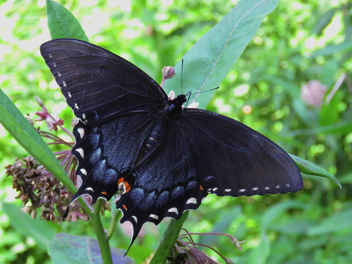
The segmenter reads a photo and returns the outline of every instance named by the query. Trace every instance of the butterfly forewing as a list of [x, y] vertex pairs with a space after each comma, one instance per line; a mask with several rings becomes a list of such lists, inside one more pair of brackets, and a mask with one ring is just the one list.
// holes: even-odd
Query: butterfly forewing
[[202, 110], [192, 109], [184, 109], [182, 123], [189, 140], [188, 140], [198, 175], [204, 187], [209, 192], [220, 196], [227, 195], [235, 196], [263, 194], [269, 194], [293, 192], [300, 190], [303, 186], [303, 184], [300, 172], [294, 162], [287, 153], [274, 143], [265, 137], [239, 122], [221, 115]]
[[42, 55], [60, 87], [68, 103], [73, 110], [76, 116], [84, 123], [91, 126], [99, 125], [119, 117], [139, 112], [146, 112], [156, 107], [162, 106], [167, 98], [166, 94], [156, 82], [141, 70], [129, 62], [118, 56], [106, 50], [83, 41], [67, 39], [57, 39], [43, 44], [40, 49]]

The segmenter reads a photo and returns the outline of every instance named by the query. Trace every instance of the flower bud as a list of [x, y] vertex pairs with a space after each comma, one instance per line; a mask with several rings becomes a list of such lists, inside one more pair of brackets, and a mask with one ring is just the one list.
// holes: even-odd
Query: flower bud
[[164, 68], [162, 70], [162, 74], [164, 79], [169, 79], [173, 78], [176, 74], [174, 68], [175, 67], [169, 66], [164, 66]]

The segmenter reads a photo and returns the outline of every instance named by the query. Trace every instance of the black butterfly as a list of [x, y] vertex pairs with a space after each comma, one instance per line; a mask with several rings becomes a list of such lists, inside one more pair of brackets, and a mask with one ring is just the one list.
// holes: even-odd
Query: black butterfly
[[124, 213], [121, 222], [130, 221], [134, 228], [131, 246], [145, 221], [159, 224], [164, 217], [180, 218], [185, 210], [198, 208], [208, 193], [220, 196], [245, 196], [295, 192], [301, 189], [303, 185], [300, 171], [287, 153], [267, 138], [237, 121], [215, 113], [199, 109], [182, 108], [187, 96], [182, 94], [170, 100], [161, 87], [150, 77], [137, 67], [124, 59], [102, 48], [83, 41], [71, 39], [56, 39], [43, 44], [40, 49], [42, 55], [60, 87], [69, 105], [80, 120], [73, 130], [76, 142], [72, 152], [79, 162], [76, 173], [82, 178], [83, 184], [74, 196], [73, 200], [84, 194], [91, 195], [94, 204], [99, 197], [109, 200], [122, 186], [124, 191], [116, 206]]

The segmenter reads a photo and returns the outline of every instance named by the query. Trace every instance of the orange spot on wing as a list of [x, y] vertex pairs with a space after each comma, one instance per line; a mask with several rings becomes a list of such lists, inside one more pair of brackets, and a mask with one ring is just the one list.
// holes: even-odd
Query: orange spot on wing
[[200, 189], [203, 190], [204, 190], [202, 186], [200, 184]]
[[118, 185], [122, 183], [124, 180], [123, 176], [122, 179], [121, 177], [118, 181]]
[[126, 193], [130, 191], [131, 187], [127, 181], [125, 183], [124, 181], [125, 188], [125, 192], [123, 193]]
[[124, 205], [122, 205], [125, 210], [127, 211], [127, 206], [123, 204]]
[[100, 193], [104, 194], [102, 195], [107, 195], [107, 192], [104, 191]]

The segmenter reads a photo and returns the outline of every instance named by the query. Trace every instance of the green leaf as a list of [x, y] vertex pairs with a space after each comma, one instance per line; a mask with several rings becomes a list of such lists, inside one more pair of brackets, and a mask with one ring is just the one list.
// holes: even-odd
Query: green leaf
[[[194, 96], [190, 102], [194, 100], [200, 104], [199, 107], [204, 109], [211, 99], [215, 91], [203, 93], [198, 97], [198, 92], [210, 90], [219, 86], [228, 72], [240, 56], [248, 44], [255, 34], [265, 16], [274, 10], [279, 0], [242, 0], [237, 4], [235, 8], [231, 11], [215, 26], [200, 38], [184, 56], [184, 64], [183, 71], [185, 74], [183, 80], [183, 86], [186, 91], [191, 91]], [[177, 94], [181, 94], [181, 60], [175, 65], [176, 76], [172, 79], [166, 81], [163, 88], [169, 93], [172, 89]]]
[[265, 80], [266, 80], [272, 83], [273, 85], [278, 86], [284, 90], [286, 94], [290, 95], [292, 99], [292, 100], [301, 98], [300, 97], [299, 89], [293, 82], [289, 82], [279, 77], [272, 75], [267, 75], [269, 76], [265, 76]]
[[333, 45], [329, 45], [321, 49], [310, 54], [308, 58], [314, 58], [318, 56], [326, 56], [335, 54], [335, 53], [344, 51], [344, 52], [352, 49], [352, 40], [348, 40], [339, 44]]
[[309, 112], [301, 99], [294, 99], [292, 103], [293, 108], [295, 112], [307, 126], [311, 127], [313, 126], [317, 126], [318, 124], [316, 120], [310, 111]]
[[310, 228], [315, 225], [314, 224], [313, 222], [306, 220], [291, 220], [281, 223], [275, 223], [277, 224], [271, 226], [271, 230], [274, 230], [281, 233], [286, 234], [305, 234], [309, 228]]
[[73, 183], [68, 177], [60, 164], [53, 153], [46, 144], [32, 125], [26, 120], [22, 114], [11, 101], [3, 92], [0, 88], [0, 122], [7, 130], [27, 152], [35, 158], [35, 160], [41, 164], [49, 171], [54, 175], [73, 193], [77, 190], [76, 189]]
[[55, 236], [55, 231], [50, 225], [50, 224], [44, 221], [36, 220], [32, 219], [29, 215], [21, 211], [21, 207], [20, 207], [15, 204], [6, 203], [2, 203], [2, 207], [3, 211], [7, 214], [10, 220], [11, 225], [24, 236], [29, 236], [33, 237], [36, 241], [38, 245], [45, 249], [46, 249], [48, 244], [49, 244], [51, 239]]
[[308, 161], [296, 156], [292, 154], [289, 154], [296, 164], [302, 173], [309, 175], [315, 176], [324, 177], [328, 178], [335, 182], [340, 188], [342, 188], [341, 184], [339, 182], [334, 175], [333, 175], [326, 170]]
[[312, 31], [312, 34], [315, 34], [320, 35], [324, 29], [329, 25], [332, 20], [333, 17], [338, 9], [336, 8], [332, 8], [323, 14], [318, 20]]
[[335, 232], [340, 231], [344, 229], [352, 228], [352, 220], [351, 222], [352, 216], [352, 209], [350, 209], [337, 214], [332, 216], [327, 219], [326, 219], [319, 225], [308, 230], [308, 235], [318, 235]]
[[166, 263], [168, 255], [169, 256], [170, 255], [173, 248], [175, 244], [181, 230], [183, 224], [186, 220], [187, 219], [189, 214], [189, 210], [185, 212], [179, 220], [176, 220], [172, 219], [166, 231], [165, 231], [163, 239], [150, 263], [151, 264], [161, 264]]
[[276, 220], [277, 219], [289, 209], [294, 208], [304, 208], [305, 204], [301, 202], [293, 201], [286, 201], [277, 204], [269, 208], [264, 214], [261, 221], [261, 225], [263, 230], [271, 229], [269, 228], [274, 225]]
[[343, 93], [337, 92], [333, 97], [330, 102], [331, 103], [327, 104], [324, 102], [320, 111], [319, 118], [319, 122], [320, 128], [326, 126], [333, 126], [338, 122], [339, 116], [339, 105], [343, 99]]
[[267, 260], [269, 256], [270, 252], [270, 242], [268, 238], [265, 233], [262, 233], [260, 239], [261, 241], [259, 245], [251, 251], [247, 263], [263, 264], [267, 263]]
[[329, 240], [329, 236], [325, 236], [311, 237], [305, 236], [306, 239], [303, 239], [297, 246], [298, 249], [303, 251], [310, 251], [314, 249], [315, 248], [323, 247], [326, 246]]
[[[103, 263], [102, 257], [101, 257], [99, 245], [97, 240], [90, 237], [76, 236], [70, 235], [63, 233], [59, 233], [61, 234], [56, 235], [49, 245], [48, 249], [48, 253], [52, 259], [53, 263], [65, 263], [69, 264], [86, 263]], [[126, 264], [131, 264], [135, 263], [134, 260], [128, 257], [124, 257], [125, 251], [117, 248], [110, 247], [112, 256], [113, 263]]]
[[342, 122], [344, 123], [340, 123], [326, 126], [312, 128], [310, 129], [302, 129], [296, 130], [291, 132], [291, 136], [313, 135], [320, 134], [327, 134], [344, 135], [348, 134], [352, 132], [352, 123]]
[[85, 41], [88, 41], [88, 38], [85, 33], [82, 27], [78, 21], [73, 15], [72, 13], [59, 3], [51, 0], [46, 0], [47, 13], [48, 21], [48, 25], [50, 33], [52, 39], [65, 38], [70, 38], [77, 39]]

